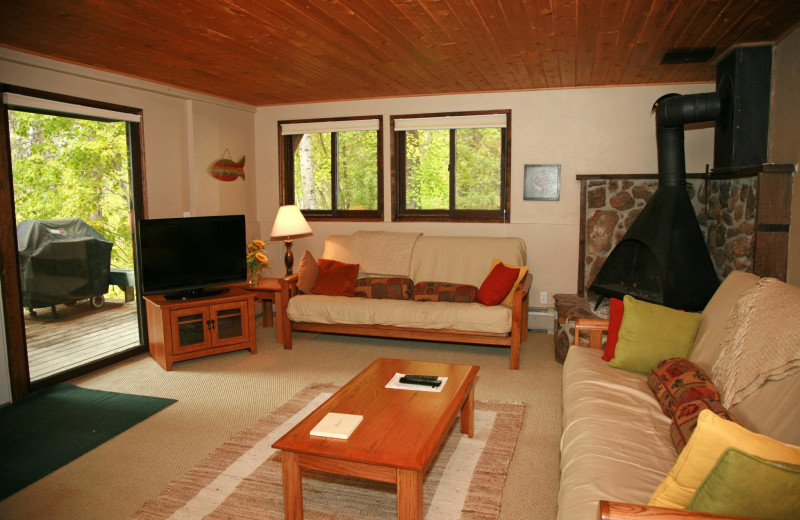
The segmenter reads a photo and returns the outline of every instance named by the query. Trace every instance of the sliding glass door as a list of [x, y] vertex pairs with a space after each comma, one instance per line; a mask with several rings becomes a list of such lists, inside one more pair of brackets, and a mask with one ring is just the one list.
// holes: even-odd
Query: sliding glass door
[[138, 116], [28, 96], [8, 94], [4, 96], [6, 126], [11, 161], [8, 167], [16, 244], [19, 293], [16, 304], [22, 307], [19, 317], [24, 323], [24, 350], [11, 348], [11, 357], [25, 355], [29, 390], [67, 379], [117, 360], [128, 352], [140, 352], [145, 342], [140, 298], [137, 294], [134, 225], [137, 200], [142, 201]]

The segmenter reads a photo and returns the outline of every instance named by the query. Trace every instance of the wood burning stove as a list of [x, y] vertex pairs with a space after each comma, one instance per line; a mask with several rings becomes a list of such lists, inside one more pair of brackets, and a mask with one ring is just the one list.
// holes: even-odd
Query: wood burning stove
[[684, 124], [714, 120], [720, 113], [720, 95], [714, 92], [682, 96], [671, 94], [658, 99], [655, 104], [659, 173], [659, 187], [621, 241], [605, 261], [589, 290], [603, 296], [621, 298], [627, 294], [641, 300], [690, 311], [702, 310], [720, 284], [692, 206], [686, 191], [686, 179], [684, 141]]

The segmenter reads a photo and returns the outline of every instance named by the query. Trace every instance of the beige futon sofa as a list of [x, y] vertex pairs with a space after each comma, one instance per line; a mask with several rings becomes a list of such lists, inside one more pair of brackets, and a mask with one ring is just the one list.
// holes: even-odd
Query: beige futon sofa
[[[529, 272], [516, 287], [511, 306], [502, 305], [486, 306], [479, 303], [465, 303], [422, 301], [301, 294], [289, 298], [283, 326], [283, 348], [292, 348], [292, 331], [316, 332], [494, 345], [510, 347], [510, 368], [519, 369], [520, 343], [527, 338], [528, 294], [532, 278]], [[511, 266], [527, 266], [526, 244], [522, 239], [514, 237], [448, 237], [401, 233], [375, 232], [359, 232], [352, 235], [331, 235], [326, 240], [322, 258], [360, 264], [359, 277], [409, 277], [414, 282], [442, 282], [480, 286], [488, 274], [494, 257]], [[297, 283], [297, 274], [287, 280], [290, 285]], [[296, 293], [291, 287], [288, 292]]]
[[[597, 518], [712, 518], [699, 513], [677, 515], [674, 510], [655, 511], [644, 507], [634, 507], [629, 504], [646, 504], [675, 463], [678, 456], [670, 438], [670, 420], [662, 411], [647, 383], [647, 376], [612, 368], [601, 357], [602, 351], [598, 348], [570, 347], [563, 369], [563, 431], [561, 443], [561, 475], [558, 518], [562, 520], [593, 520]], [[729, 409], [745, 428], [789, 444], [800, 445], [800, 371], [781, 379], [766, 382], [746, 398]], [[756, 275], [733, 271], [723, 282], [703, 312], [689, 359], [709, 374], [713, 374], [714, 363], [724, 352], [720, 346], [735, 319], [730, 313], [742, 297], [752, 299], [753, 290], [760, 280]], [[785, 322], [776, 326], [773, 333], [749, 345], [760, 350], [795, 325]], [[767, 297], [752, 301], [761, 316], [770, 316], [772, 302]], [[595, 327], [598, 320], [577, 320], [576, 333], [584, 326], [588, 329]], [[790, 310], [795, 317], [800, 316], [800, 308]], [[602, 516], [597, 515], [601, 500], [602, 512]]]

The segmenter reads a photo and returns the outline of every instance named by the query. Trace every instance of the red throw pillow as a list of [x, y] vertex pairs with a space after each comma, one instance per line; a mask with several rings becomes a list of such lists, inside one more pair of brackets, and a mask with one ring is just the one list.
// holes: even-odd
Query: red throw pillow
[[624, 304], [622, 300], [615, 298], [610, 298], [609, 324], [606, 342], [602, 359], [606, 361], [611, 361], [615, 355], [615, 349], [619, 336], [619, 332], [624, 312]]
[[476, 300], [480, 303], [489, 306], [498, 305], [511, 290], [517, 279], [520, 269], [507, 267], [502, 262], [496, 264], [482, 284], [478, 291]]
[[333, 260], [323, 259], [318, 259], [319, 273], [316, 283], [312, 289], [312, 293], [321, 295], [344, 296], [354, 296], [356, 284], [359, 268], [359, 264], [349, 264]]

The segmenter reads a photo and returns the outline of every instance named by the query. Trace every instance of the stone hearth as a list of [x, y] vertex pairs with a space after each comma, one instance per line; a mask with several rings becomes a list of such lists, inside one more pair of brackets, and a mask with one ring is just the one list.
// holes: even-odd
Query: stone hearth
[[[733, 270], [752, 271], [755, 228], [755, 192], [757, 183], [755, 178], [713, 180], [707, 182], [701, 178], [689, 178], [687, 191], [709, 248], [718, 276], [722, 279]], [[586, 190], [585, 205], [583, 209], [585, 233], [583, 261], [582, 286], [579, 293], [590, 286], [602, 264], [636, 219], [657, 188], [655, 175], [646, 178], [630, 179], [607, 178], [592, 180], [581, 180]]]
[[[718, 275], [722, 280], [733, 270], [752, 272], [760, 276], [771, 276], [785, 281], [793, 165], [766, 164], [753, 167], [713, 171], [709, 174], [688, 174], [686, 188]], [[574, 319], [582, 317], [607, 318], [608, 308], [607, 301], [595, 310], [595, 297], [587, 300], [586, 292], [603, 263], [657, 189], [657, 174], [632, 174], [628, 175], [580, 175], [576, 178], [581, 184], [581, 203], [578, 274], [578, 286], [576, 294], [557, 294], [554, 338], [556, 359], [562, 362], [574, 338]]]

